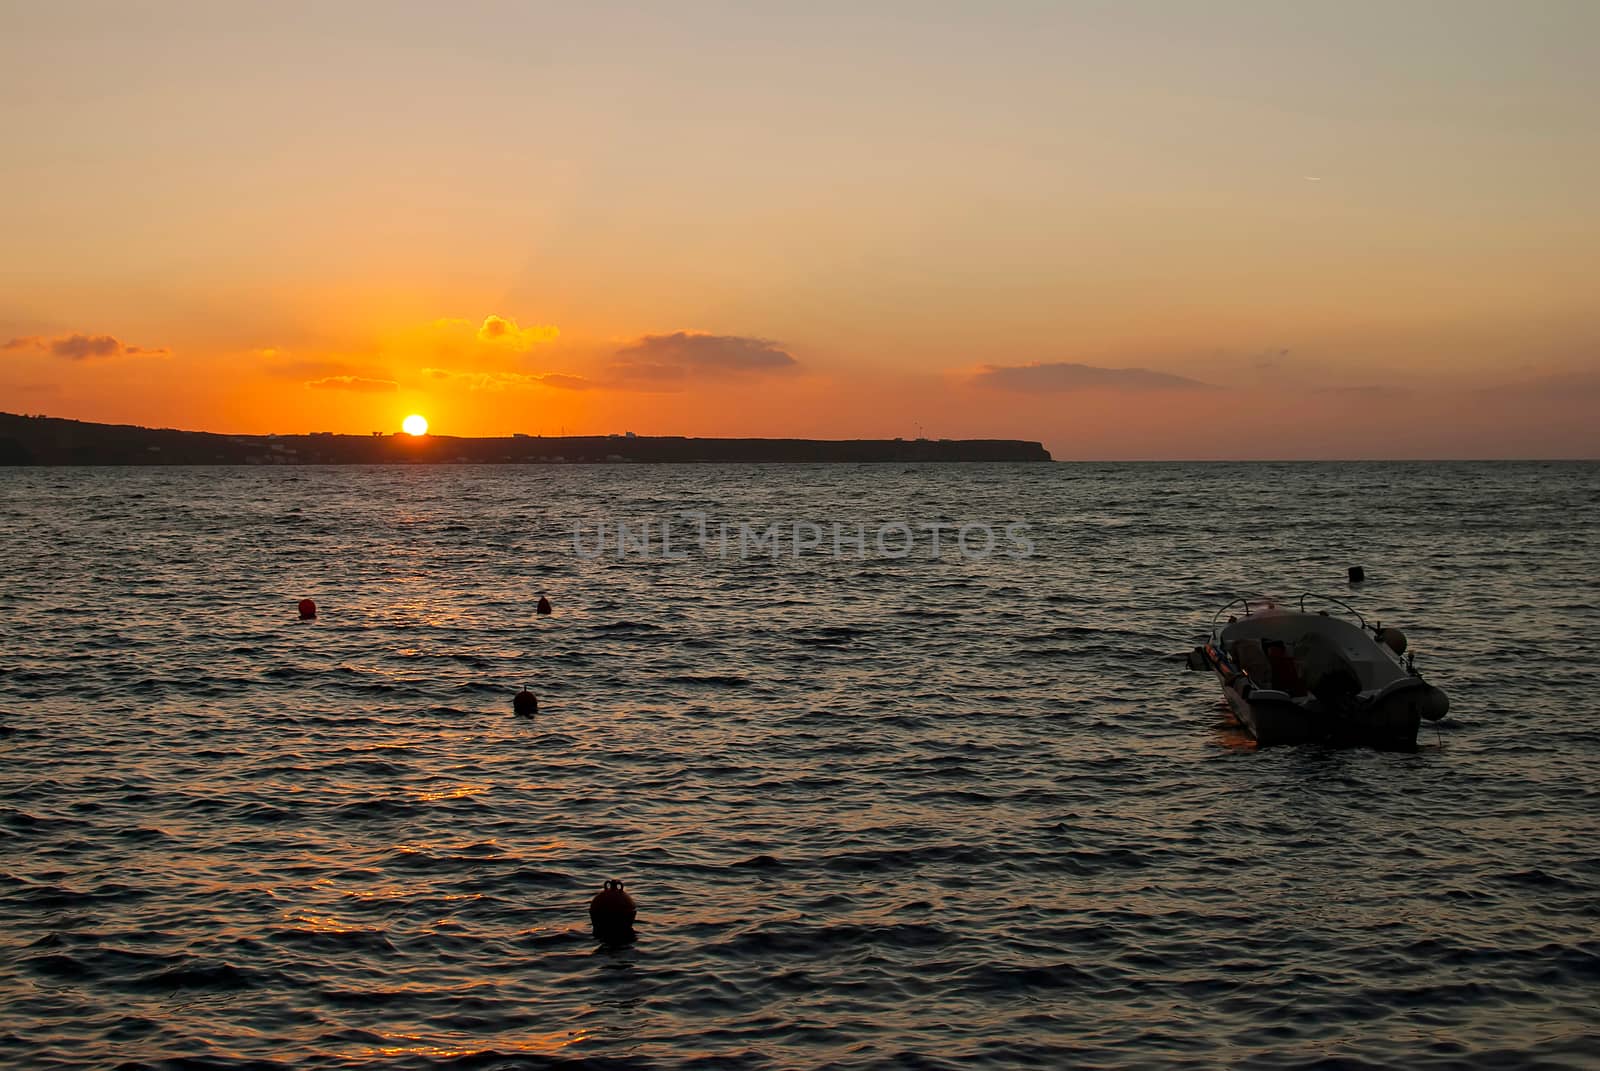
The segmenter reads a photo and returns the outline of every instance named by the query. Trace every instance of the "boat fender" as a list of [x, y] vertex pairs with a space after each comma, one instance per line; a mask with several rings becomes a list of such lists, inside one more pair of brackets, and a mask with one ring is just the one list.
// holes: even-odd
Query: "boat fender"
[[1198, 671], [1207, 669], [1209, 665], [1205, 647], [1197, 646], [1190, 651], [1186, 657], [1186, 665], [1189, 670]]
[[1426, 685], [1416, 700], [1418, 712], [1423, 719], [1431, 721], [1439, 721], [1447, 715], [1450, 707], [1448, 695], [1436, 686]]
[[1406, 652], [1408, 644], [1407, 638], [1402, 631], [1396, 628], [1389, 627], [1380, 629], [1377, 638], [1396, 654], [1401, 655]]

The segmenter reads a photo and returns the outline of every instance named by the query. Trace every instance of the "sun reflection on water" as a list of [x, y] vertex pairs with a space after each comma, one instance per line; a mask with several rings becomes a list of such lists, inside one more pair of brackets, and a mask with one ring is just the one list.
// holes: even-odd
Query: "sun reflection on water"
[[420, 802], [433, 802], [451, 799], [467, 798], [491, 791], [493, 786], [486, 783], [466, 784], [454, 788], [419, 792], [415, 798]]
[[581, 1043], [595, 1036], [594, 1030], [580, 1029], [570, 1031], [556, 1031], [513, 1038], [497, 1039], [492, 1047], [465, 1044], [453, 1045], [430, 1041], [422, 1035], [395, 1034], [390, 1036], [392, 1040], [411, 1043], [375, 1046], [365, 1050], [365, 1055], [388, 1057], [420, 1056], [432, 1059], [458, 1059], [481, 1055], [506, 1054], [551, 1055]]

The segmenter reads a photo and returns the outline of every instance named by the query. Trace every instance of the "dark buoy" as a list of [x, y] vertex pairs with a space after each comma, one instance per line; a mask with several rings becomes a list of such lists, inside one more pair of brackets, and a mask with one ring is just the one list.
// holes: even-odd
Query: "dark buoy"
[[513, 705], [515, 713], [522, 716], [535, 716], [538, 712], [538, 702], [536, 696], [525, 688], [514, 695], [513, 700]]
[[304, 620], [313, 619], [317, 617], [317, 608], [315, 602], [311, 599], [307, 598], [300, 601], [298, 605], [299, 617]]
[[547, 598], [541, 595], [536, 605], [536, 613], [540, 615], [550, 615], [552, 612], [552, 606]]
[[1354, 584], [1363, 583], [1365, 578], [1363, 566], [1354, 566], [1349, 568], [1348, 573], [1349, 583]]
[[626, 893], [623, 882], [613, 879], [605, 881], [603, 888], [590, 902], [589, 911], [595, 936], [603, 941], [612, 942], [629, 940], [634, 936], [633, 925], [636, 918], [636, 906], [631, 896]]

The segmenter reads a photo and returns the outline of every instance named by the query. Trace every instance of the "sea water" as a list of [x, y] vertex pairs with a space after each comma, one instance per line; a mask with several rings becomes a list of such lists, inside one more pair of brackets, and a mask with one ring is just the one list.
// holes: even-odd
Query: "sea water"
[[[32, 1067], [1000, 1067], [1589, 1066], [1600, 1048], [1600, 791], [1600, 466], [1582, 463], [0, 469], [0, 1063]], [[1183, 670], [1216, 607], [1238, 590], [1292, 596], [1310, 588], [1407, 633], [1421, 669], [1452, 696], [1452, 714], [1411, 753], [1253, 746], [1228, 717], [1213, 678]], [[585, 904], [609, 877], [624, 880], [640, 911], [632, 944], [596, 942]], [[510, 696], [525, 685], [540, 696], [537, 718], [513, 717]], [[977, 555], [984, 526], [1025, 538]], [[630, 538], [596, 554], [598, 532], [622, 524]]]

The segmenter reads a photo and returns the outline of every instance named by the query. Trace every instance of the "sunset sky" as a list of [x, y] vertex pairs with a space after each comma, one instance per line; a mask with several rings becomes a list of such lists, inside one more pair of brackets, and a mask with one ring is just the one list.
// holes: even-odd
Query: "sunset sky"
[[230, 432], [389, 431], [417, 411], [441, 434], [594, 433], [1038, 438], [1060, 458], [1600, 456], [1600, 2], [728, 3], [682, 3], [4, 3], [0, 23], [0, 410]]

